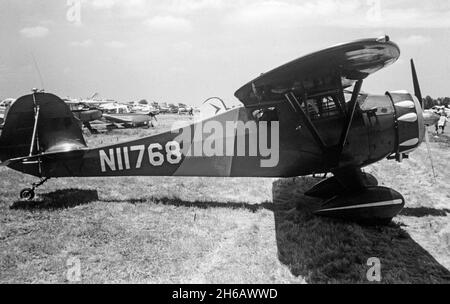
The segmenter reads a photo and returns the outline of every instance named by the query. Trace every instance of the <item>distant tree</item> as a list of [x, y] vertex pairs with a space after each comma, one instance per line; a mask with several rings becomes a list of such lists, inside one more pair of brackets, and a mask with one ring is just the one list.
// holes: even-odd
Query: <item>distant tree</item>
[[139, 104], [146, 105], [148, 104], [148, 101], [144, 99], [143, 99], [139, 101]]
[[429, 95], [424, 98], [424, 108], [427, 109], [431, 109], [432, 107], [436, 105], [436, 101]]
[[450, 97], [445, 97], [444, 99], [443, 97], [442, 104], [443, 105], [447, 107], [450, 105]]

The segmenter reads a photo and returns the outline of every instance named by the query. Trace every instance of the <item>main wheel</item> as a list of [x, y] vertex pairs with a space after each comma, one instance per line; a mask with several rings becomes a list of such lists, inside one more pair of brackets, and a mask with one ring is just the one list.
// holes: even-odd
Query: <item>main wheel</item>
[[35, 193], [33, 189], [29, 188], [27, 188], [22, 190], [21, 190], [20, 194], [20, 198], [23, 199], [27, 200], [31, 200], [35, 197]]

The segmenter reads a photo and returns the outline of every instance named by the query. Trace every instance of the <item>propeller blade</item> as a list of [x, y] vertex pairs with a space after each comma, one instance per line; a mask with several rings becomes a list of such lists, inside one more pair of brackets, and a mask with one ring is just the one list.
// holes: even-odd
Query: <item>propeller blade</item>
[[414, 87], [414, 91], [415, 95], [419, 100], [420, 103], [423, 109], [423, 100], [421, 91], [417, 74], [415, 67], [414, 61], [415, 60], [411, 59], [411, 65], [412, 75]]
[[428, 130], [427, 128], [425, 131], [425, 137], [428, 154], [428, 158], [429, 157], [433, 174], [434, 180], [435, 183], [436, 181], [436, 176], [437, 178], [435, 171], [434, 164], [430, 147], [429, 137]]
[[[425, 139], [427, 148], [428, 156], [429, 157], [433, 174], [434, 182], [436, 182], [436, 174], [430, 146], [429, 136], [427, 127], [436, 123], [438, 118], [433, 113], [425, 112], [424, 110], [423, 114], [424, 118], [425, 130]], [[419, 99], [422, 109], [424, 109], [424, 105], [420, 86], [415, 66], [413, 58], [411, 61], [411, 67], [414, 90], [415, 96]]]

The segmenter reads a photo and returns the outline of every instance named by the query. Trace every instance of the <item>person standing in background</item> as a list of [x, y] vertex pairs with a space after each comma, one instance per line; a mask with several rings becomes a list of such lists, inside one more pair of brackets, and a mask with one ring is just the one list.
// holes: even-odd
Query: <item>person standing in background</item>
[[437, 125], [438, 129], [437, 134], [439, 134], [439, 130], [441, 130], [441, 134], [443, 134], [444, 133], [446, 124], [448, 120], [447, 115], [444, 109], [442, 109], [440, 113], [440, 118]]

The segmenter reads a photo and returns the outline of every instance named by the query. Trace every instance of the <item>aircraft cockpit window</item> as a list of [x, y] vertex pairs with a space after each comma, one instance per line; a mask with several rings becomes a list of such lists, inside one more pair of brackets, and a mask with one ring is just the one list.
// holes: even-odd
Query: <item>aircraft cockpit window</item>
[[307, 99], [305, 103], [302, 104], [302, 108], [312, 120], [323, 119], [335, 116], [341, 115], [341, 111], [338, 106], [338, 102], [337, 97], [333, 96], [324, 96], [322, 97], [318, 97]]
[[252, 112], [252, 114], [255, 120], [260, 121], [279, 121], [279, 118], [277, 109], [274, 107], [269, 108], [259, 109]]

